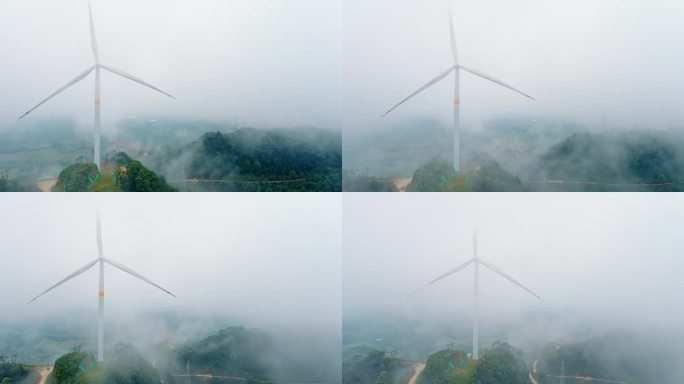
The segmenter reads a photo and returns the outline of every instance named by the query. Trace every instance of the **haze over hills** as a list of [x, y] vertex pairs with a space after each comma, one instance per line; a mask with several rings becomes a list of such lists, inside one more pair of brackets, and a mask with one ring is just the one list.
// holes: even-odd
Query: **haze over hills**
[[[630, 383], [649, 383], [656, 377], [663, 383], [677, 383], [684, 373], [678, 367], [676, 361], [681, 349], [682, 338], [665, 331], [627, 330], [618, 325], [594, 324], [579, 313], [553, 313], [527, 312], [519, 317], [485, 322], [488, 336], [481, 341], [484, 362], [488, 360], [488, 353], [504, 340], [519, 352], [513, 353], [523, 365], [523, 382], [528, 384], [527, 374], [532, 372], [536, 360], [537, 371], [534, 377], [540, 383], [557, 383], [561, 362], [564, 362], [565, 372], [569, 376], [602, 378]], [[404, 384], [418, 362], [430, 362], [434, 355], [451, 350], [461, 351], [465, 360], [471, 348], [470, 331], [467, 315], [455, 321], [446, 319], [436, 322], [432, 319], [418, 320], [395, 313], [381, 312], [359, 314], [346, 318], [343, 333], [343, 383], [374, 384], [378, 382], [381, 372], [385, 371], [390, 383]], [[457, 364], [437, 370], [452, 378], [422, 381], [454, 384], [483, 382], [475, 380], [476, 363], [465, 371]], [[452, 375], [464, 375], [464, 379], [457, 379]], [[483, 381], [497, 383], [502, 381]]]
[[[158, 381], [182, 383], [188, 360], [192, 375], [219, 375], [284, 382], [332, 383], [339, 382], [340, 340], [340, 196], [336, 194], [237, 194], [226, 200], [225, 194], [209, 194], [198, 200], [191, 194], [51, 194], [35, 200], [34, 194], [13, 194], [11, 199], [0, 199], [4, 220], [0, 220], [0, 236], [3, 250], [3, 264], [12, 267], [0, 269], [0, 300], [3, 314], [0, 324], [0, 356], [17, 356], [15, 361], [30, 370], [45, 374], [45, 367], [54, 365], [51, 375], [66, 374], [64, 383], [85, 380], [127, 383], [134, 371]], [[87, 269], [26, 305], [30, 299], [82, 266], [100, 255], [97, 238], [96, 207], [100, 210], [106, 291], [100, 290], [97, 268]], [[92, 364], [98, 342], [99, 299], [104, 303], [104, 364]], [[175, 297], [152, 287], [115, 266], [118, 262], [172, 293]]]
[[[90, 375], [105, 375], [111, 383], [126, 382], [123, 377], [133, 374], [136, 365], [143, 364], [146, 378], [141, 382], [158, 382], [159, 377], [170, 383], [183, 383], [188, 361], [191, 374], [241, 377], [263, 380], [315, 382], [336, 382], [339, 376], [338, 357], [334, 341], [337, 336], [313, 330], [286, 328], [255, 329], [236, 325], [235, 321], [218, 314], [197, 315], [190, 312], [163, 311], [142, 313], [128, 319], [116, 318], [108, 324], [109, 329], [105, 363], [92, 373], [76, 371], [68, 375], [82, 376], [83, 382], [91, 382], [95, 378], [85, 379]], [[94, 352], [95, 342], [93, 338], [82, 338], [84, 328], [88, 328], [89, 323], [65, 316], [59, 319], [0, 324], [0, 356], [10, 356], [27, 367], [52, 365], [59, 359], [71, 359], [76, 365]], [[58, 362], [55, 366], [55, 375], [60, 371]]]
[[[145, 167], [169, 181], [172, 187], [183, 191], [224, 190], [268, 191], [273, 190], [336, 191], [341, 189], [341, 138], [338, 132], [314, 128], [291, 128], [263, 129], [197, 121], [128, 120], [122, 122], [114, 134], [104, 134], [102, 148], [104, 164], [118, 163], [112, 157], [121, 151]], [[0, 136], [0, 169], [4, 170], [3, 178], [9, 181], [7, 189], [37, 189], [42, 182], [56, 178], [63, 169], [73, 164], [88, 162], [91, 157], [87, 134], [69, 120], [57, 121], [41, 121], [28, 128], [3, 130]], [[224, 141], [209, 140], [213, 137]], [[111, 174], [115, 170], [105, 170]]]
[[[678, 17], [684, 10], [681, 3], [666, 0], [647, 3], [632, 0], [600, 2], [582, 0], [567, 4], [550, 4], [540, 0], [464, 2], [444, 1], [418, 3], [407, 0], [367, 2], [354, 0], [346, 1], [343, 43], [344, 93], [343, 113], [345, 191], [678, 191], [682, 189], [681, 153], [684, 136], [682, 102], [684, 51], [671, 38], [684, 32]], [[567, 156], [547, 152], [575, 134], [589, 133], [590, 137]], [[455, 160], [452, 154], [460, 147], [462, 155]], [[512, 91], [520, 90], [534, 101]], [[495, 85], [487, 74], [496, 75]]]
[[681, 129], [609, 129], [605, 127], [586, 126], [570, 122], [539, 117], [511, 116], [489, 120], [480, 130], [464, 131], [462, 138], [463, 170], [460, 175], [464, 178], [462, 187], [449, 164], [451, 153], [451, 135], [447, 127], [433, 119], [419, 118], [408, 120], [394, 127], [368, 134], [345, 134], [344, 165], [346, 190], [378, 190], [382, 184], [387, 189], [405, 179], [411, 182], [405, 189], [411, 191], [467, 190], [476, 191], [680, 191], [684, 186], [684, 134]]
[[[631, 383], [680, 383], [684, 377], [684, 371], [676, 361], [684, 352], [684, 339], [679, 331], [684, 309], [676, 293], [682, 289], [678, 273], [683, 264], [678, 256], [684, 246], [676, 224], [683, 210], [676, 194], [534, 194], [464, 194], [455, 199], [450, 194], [351, 194], [345, 198], [344, 223], [343, 349], [348, 376], [356, 383], [377, 383], [383, 370], [387, 379], [398, 377], [407, 364], [418, 370], [421, 362], [426, 364], [416, 381], [428, 370], [430, 356], [451, 351], [437, 376], [445, 378], [444, 383], [476, 383], [478, 368], [492, 362], [487, 353], [501, 354], [504, 363], [500, 372], [515, 372], [520, 381], [493, 380], [488, 383], [529, 382], [528, 373], [540, 383], [557, 383], [563, 360], [565, 375]], [[483, 266], [479, 271], [479, 309], [474, 310], [474, 273], [472, 267], [461, 269], [473, 255], [473, 232], [478, 233], [478, 255], [544, 299], [543, 303]], [[456, 352], [473, 353], [474, 315], [479, 314], [479, 348], [482, 353], [473, 371], [463, 372]], [[458, 382], [456, 376], [469, 379]]]

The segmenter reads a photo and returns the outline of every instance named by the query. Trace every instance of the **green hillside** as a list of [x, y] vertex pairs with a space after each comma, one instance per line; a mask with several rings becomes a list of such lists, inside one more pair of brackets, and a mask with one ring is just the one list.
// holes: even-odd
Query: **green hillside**
[[60, 172], [57, 182], [52, 188], [53, 192], [167, 192], [177, 191], [169, 185], [164, 178], [147, 168], [139, 161], [133, 159], [123, 152], [110, 154], [101, 166], [100, 173], [94, 163], [79, 163], [70, 165]]
[[192, 158], [189, 166], [187, 177], [197, 183], [205, 190], [226, 191], [340, 191], [342, 179], [341, 168], [341, 135], [336, 132], [310, 128], [261, 130], [250, 128], [243, 128], [231, 133], [213, 132], [204, 134], [196, 145], [192, 147]]
[[413, 363], [404, 360], [389, 356], [384, 351], [374, 350], [369, 350], [364, 347], [358, 347], [353, 350], [346, 350], [343, 363], [342, 384], [405, 384], [413, 374]]
[[0, 384], [32, 384], [36, 382], [38, 376], [36, 372], [30, 368], [16, 362], [16, 356], [0, 356]]
[[418, 384], [469, 384], [474, 382], [473, 380], [477, 363], [472, 360], [468, 360], [465, 351], [447, 349], [435, 353], [429, 356], [426, 362], [426, 366], [418, 379]]
[[466, 192], [470, 191], [477, 192], [520, 191], [526, 190], [520, 179], [512, 175], [501, 167], [494, 159], [483, 153], [472, 154], [461, 173], [456, 174], [451, 163], [444, 161], [434, 160], [417, 169], [414, 173], [411, 183], [407, 186], [407, 191], [414, 192], [442, 191], [459, 192]]
[[118, 344], [105, 363], [97, 363], [92, 355], [81, 352], [73, 352], [62, 356], [55, 361], [53, 372], [47, 382], [53, 384], [157, 384], [161, 381], [158, 372], [131, 344]]
[[589, 377], [627, 382], [631, 384], [659, 382], [664, 383], [671, 383], [678, 382], [677, 371], [672, 369], [678, 364], [678, 356], [662, 347], [667, 344], [668, 340], [639, 336], [626, 332], [614, 332], [586, 340], [564, 344], [548, 344], [539, 353], [538, 373], [536, 376], [540, 384], [550, 384], [555, 383], [557, 379], [545, 375], [559, 375], [562, 362], [567, 375]]
[[[611, 132], [603, 134], [584, 133], [571, 135], [548, 150], [539, 160], [540, 166], [544, 171], [546, 180], [562, 180], [567, 182], [560, 184], [547, 184], [547, 189], [570, 191], [680, 191], [684, 190], [684, 158], [681, 154], [684, 147], [684, 138], [669, 132]], [[571, 183], [579, 181], [585, 183]]]
[[186, 343], [174, 353], [174, 358], [179, 367], [183, 367], [187, 361], [191, 362], [193, 371], [200, 372], [210, 372], [215, 375], [229, 375], [243, 377], [267, 378], [268, 370], [268, 362], [265, 358], [269, 353], [272, 344], [271, 340], [267, 335], [238, 326], [231, 326], [203, 339]]

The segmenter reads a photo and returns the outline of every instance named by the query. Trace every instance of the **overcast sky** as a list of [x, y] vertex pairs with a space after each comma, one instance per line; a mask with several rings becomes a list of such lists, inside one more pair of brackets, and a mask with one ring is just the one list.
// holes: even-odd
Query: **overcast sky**
[[106, 312], [109, 316], [132, 316], [140, 311], [166, 309], [207, 314], [218, 314], [245, 321], [242, 325], [260, 327], [271, 324], [316, 328], [338, 333], [340, 325], [341, 271], [341, 203], [339, 194], [206, 194], [201, 198], [187, 194], [56, 194], [39, 198], [34, 194], [12, 194], [0, 199], [0, 242], [1, 246], [0, 293], [4, 320], [19, 318], [47, 319], [52, 315], [63, 317], [74, 316], [82, 310], [94, 314], [97, 310], [98, 272], [97, 266], [43, 296], [29, 306], [26, 302], [61, 279], [97, 257], [95, 213], [98, 206], [101, 214], [105, 257], [118, 261], [174, 293], [175, 299], [153, 287], [110, 266], [105, 267]]
[[[297, 0], [283, 1], [257, 0], [203, 0], [190, 2], [178, 0], [121, 1], [111, 2], [92, 0], [92, 4], [101, 62], [133, 74], [177, 97], [175, 101], [153, 91], [109, 73], [102, 74], [102, 117], [105, 127], [114, 125], [121, 117], [207, 119], [255, 125], [262, 127], [304, 125], [339, 128], [341, 0]], [[0, 127], [16, 123], [19, 116], [91, 65], [93, 61], [90, 45], [87, 1], [4, 0], [0, 4]], [[54, 116], [75, 117], [80, 124], [91, 124], [94, 79], [92, 75], [30, 115], [30, 119], [48, 119]]]
[[[684, 97], [684, 46], [678, 42], [684, 31], [684, 4], [677, 0], [582, 0], [562, 3], [539, 0], [485, 0], [481, 1], [429, 0], [300, 0], [280, 1], [258, 0], [202, 0], [189, 3], [178, 0], [120, 1], [114, 3], [92, 0], [102, 62], [129, 72], [178, 97], [175, 101], [108, 73], [103, 74], [103, 123], [112, 128], [122, 117], [208, 119], [260, 126], [314, 125], [355, 131], [390, 126], [412, 115], [429, 115], [444, 124], [450, 124], [453, 86], [451, 76], [380, 121], [380, 114], [451, 64], [448, 30], [448, 10], [452, 8], [461, 62], [497, 77], [536, 97], [536, 102], [464, 73], [461, 81], [462, 122], [473, 130], [498, 113], [559, 117], [607, 127], [665, 127], [682, 125]], [[17, 125], [16, 118], [91, 64], [86, 1], [8, 0], [0, 2], [0, 85], [0, 126]], [[92, 119], [92, 76], [42, 107], [30, 119], [49, 119], [56, 116], [74, 117], [80, 125], [89, 125]]]
[[446, 124], [452, 123], [453, 76], [449, 76], [381, 120], [379, 116], [393, 105], [450, 66], [452, 62], [449, 39], [448, 10], [453, 9], [460, 63], [488, 73], [524, 91], [538, 100], [533, 102], [511, 91], [466, 73], [461, 73], [461, 118], [464, 125], [473, 129], [480, 127], [482, 121], [498, 114], [522, 114], [557, 117], [616, 128], [679, 126], [684, 118], [684, 48], [680, 41], [684, 33], [684, 2], [677, 0], [581, 0], [575, 1], [511, 0], [456, 1], [450, 0], [345, 0], [343, 33], [344, 127], [349, 131], [387, 127], [411, 116], [426, 115]]
[[400, 314], [416, 319], [456, 319], [459, 312], [471, 318], [473, 273], [472, 266], [429, 287], [409, 298], [406, 294], [473, 257], [472, 238], [475, 227], [479, 234], [479, 256], [497, 266], [543, 298], [545, 304], [484, 267], [480, 268], [481, 314], [483, 321], [509, 325], [523, 313], [531, 311], [566, 313], [609, 328], [624, 327], [636, 330], [654, 326], [664, 329], [678, 329], [684, 319], [684, 305], [679, 294], [684, 288], [681, 272], [684, 268], [684, 239], [681, 235], [681, 218], [684, 214], [684, 206], [679, 196], [647, 194], [507, 194], [345, 194], [343, 204], [344, 225], [343, 288], [344, 314], [355, 315], [372, 312]]

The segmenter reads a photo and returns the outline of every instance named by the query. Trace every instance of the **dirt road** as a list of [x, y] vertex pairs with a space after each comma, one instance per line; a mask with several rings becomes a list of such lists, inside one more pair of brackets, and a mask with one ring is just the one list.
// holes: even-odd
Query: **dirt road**
[[528, 374], [529, 378], [531, 384], [538, 384], [538, 383], [534, 378], [532, 375], [533, 374]]
[[[530, 381], [531, 384], [538, 384], [538, 383], [534, 378], [531, 373], [528, 373], [528, 374]], [[533, 364], [533, 373], [536, 374], [537, 372], [538, 360], [535, 360]]]
[[425, 368], [427, 364], [423, 362], [419, 362], [414, 365], [414, 373], [413, 375], [408, 382], [408, 384], [416, 384], [417, 379], [418, 377]]
[[396, 188], [401, 192], [406, 192], [406, 190], [407, 186], [411, 183], [412, 179], [412, 177], [409, 178], [397, 179], [394, 182]]
[[52, 371], [53, 367], [54, 366], [43, 366], [38, 368], [38, 371], [40, 375], [40, 380], [38, 384], [45, 384], [48, 377]]
[[56, 184], [57, 180], [58, 179], [44, 179], [46, 180], [42, 180], [38, 181], [37, 185], [40, 190], [44, 192], [50, 192], [52, 187]]

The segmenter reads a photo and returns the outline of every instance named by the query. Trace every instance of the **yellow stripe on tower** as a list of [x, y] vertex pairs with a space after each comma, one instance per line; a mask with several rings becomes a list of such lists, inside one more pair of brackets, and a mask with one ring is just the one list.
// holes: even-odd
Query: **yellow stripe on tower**
[[99, 291], [99, 297], [104, 297], [104, 291]]
[[98, 105], [102, 104], [101, 103], [101, 99], [100, 98], [96, 98], [95, 100], [95, 104]]
[[460, 99], [456, 98], [458, 99], [454, 99], [454, 105], [458, 106], [459, 104], [460, 106]]

